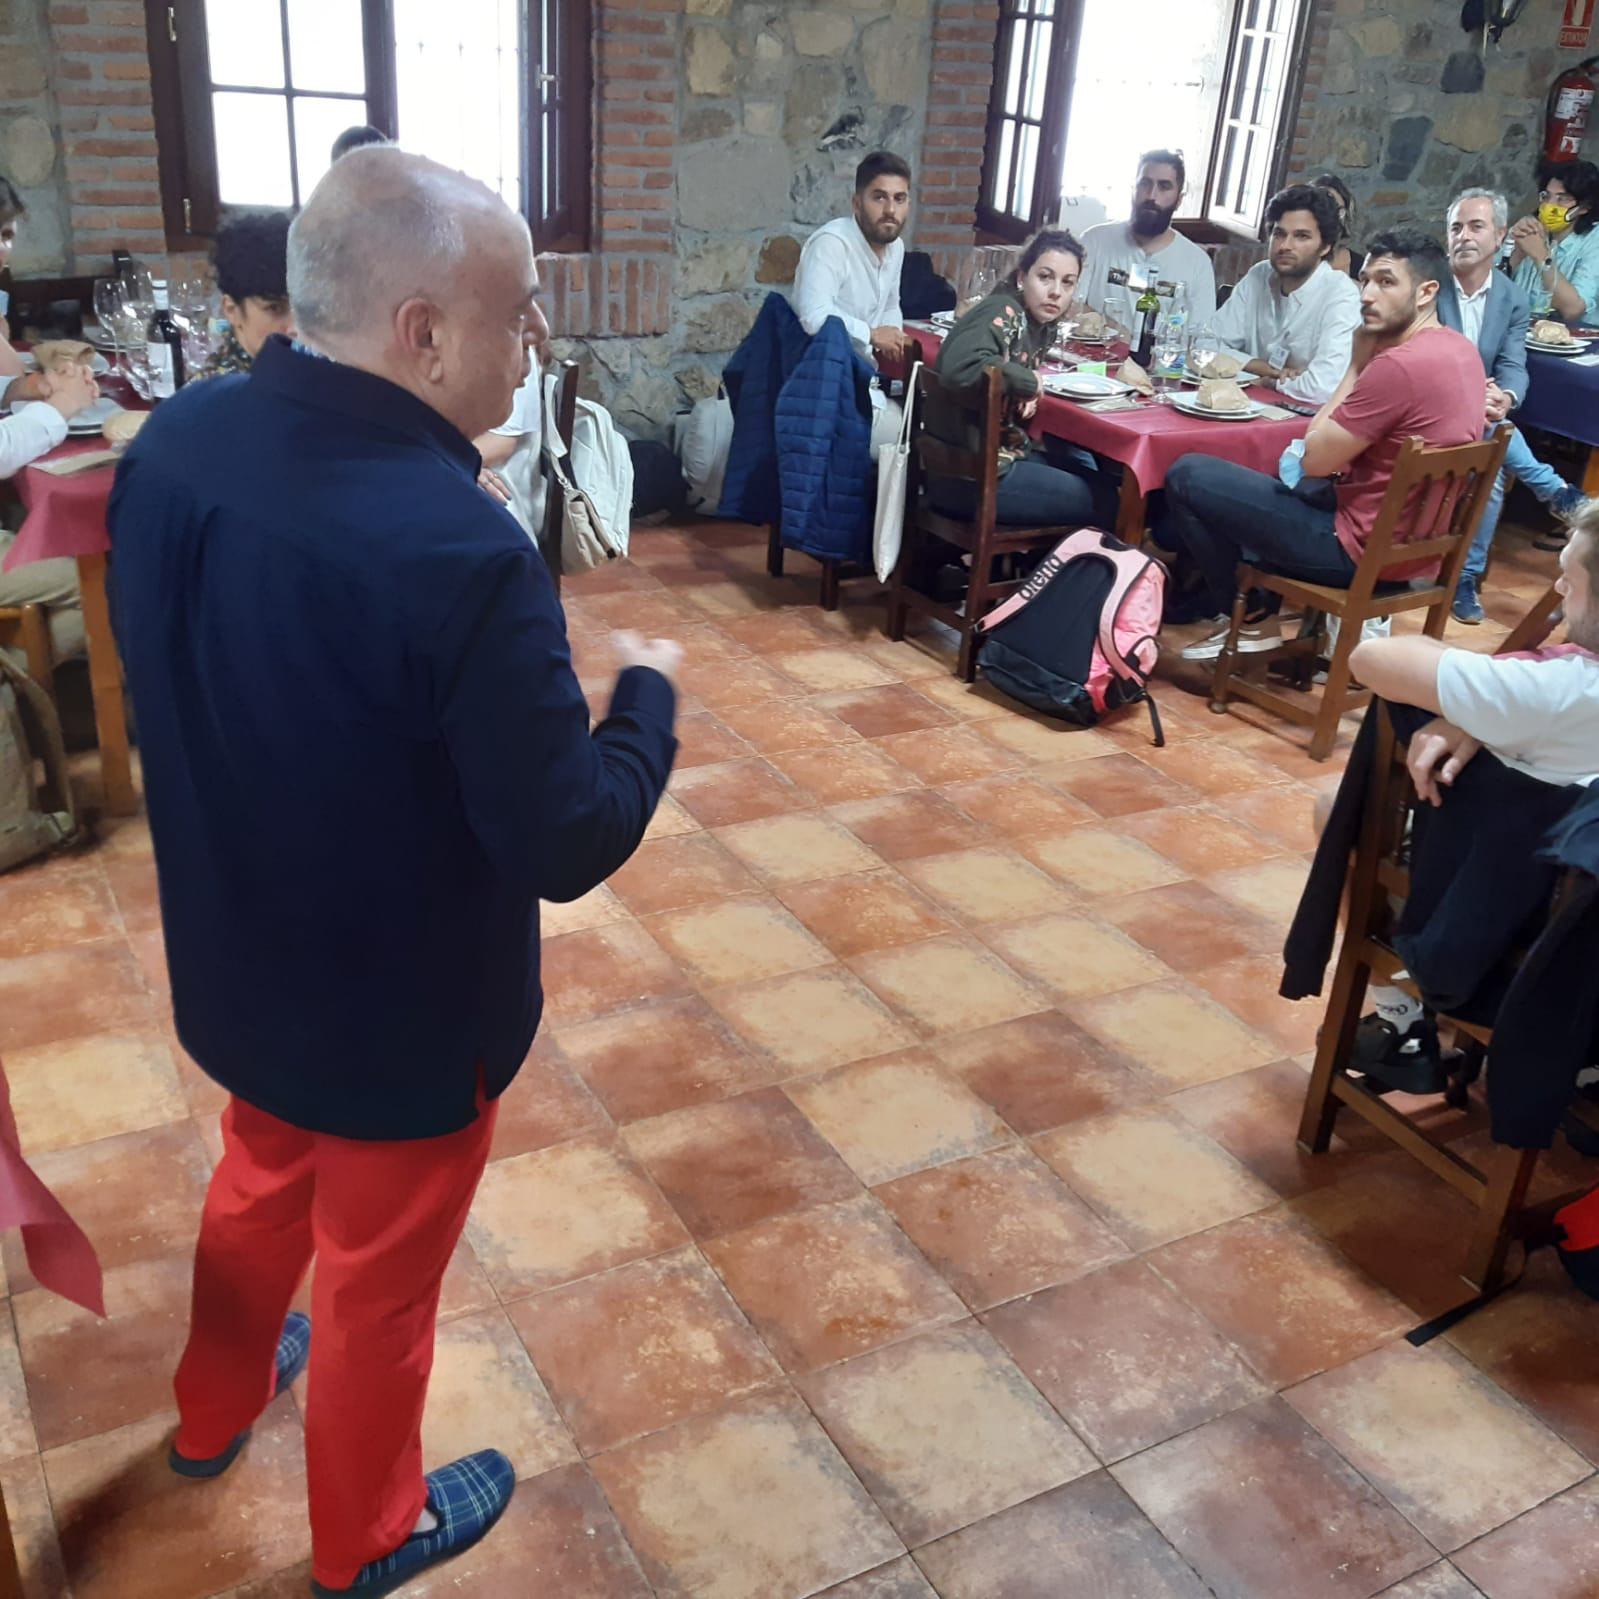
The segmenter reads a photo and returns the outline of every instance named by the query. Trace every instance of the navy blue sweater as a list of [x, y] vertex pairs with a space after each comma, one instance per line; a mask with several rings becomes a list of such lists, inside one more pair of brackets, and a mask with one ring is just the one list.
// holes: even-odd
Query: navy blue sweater
[[110, 507], [114, 620], [138, 723], [178, 1036], [202, 1068], [241, 1099], [301, 1128], [363, 1140], [441, 1136], [473, 1121], [479, 1069], [491, 1098], [514, 1079], [541, 1015], [537, 901], [575, 899], [609, 877], [635, 850], [665, 786], [675, 751], [673, 688], [661, 674], [638, 668], [621, 675], [607, 719], [594, 730], [571, 664], [560, 606], [539, 555], [508, 512], [476, 487], [477, 451], [437, 413], [389, 382], [272, 340], [250, 373], [188, 388], [158, 408], [119, 468]]

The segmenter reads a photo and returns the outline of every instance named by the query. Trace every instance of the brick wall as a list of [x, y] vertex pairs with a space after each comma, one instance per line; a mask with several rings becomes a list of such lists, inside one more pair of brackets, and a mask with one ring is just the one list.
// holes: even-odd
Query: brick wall
[[935, 252], [959, 251], [973, 243], [976, 205], [979, 193], [987, 111], [993, 74], [998, 6], [990, 0], [937, 0], [933, 20], [931, 81], [922, 160], [916, 193], [915, 244]]
[[48, 15], [63, 162], [63, 176], [70, 231], [70, 267], [86, 273], [108, 264], [111, 250], [119, 245], [147, 258], [165, 258], [166, 244], [161, 208], [143, 5], [134, 0], [49, 0]]

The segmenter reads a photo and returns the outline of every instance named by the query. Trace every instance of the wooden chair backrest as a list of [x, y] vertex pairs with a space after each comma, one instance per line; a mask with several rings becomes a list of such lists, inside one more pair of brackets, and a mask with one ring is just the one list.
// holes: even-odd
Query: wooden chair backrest
[[[993, 525], [998, 478], [998, 455], [1005, 410], [1003, 376], [998, 367], [987, 368], [980, 383], [969, 390], [953, 390], [936, 371], [924, 363], [917, 372], [916, 415], [913, 430], [914, 488], [928, 475], [973, 481], [977, 486], [976, 525]], [[958, 433], [976, 422], [980, 441], [976, 452], [949, 443], [932, 431]]]
[[1440, 586], [1452, 592], [1513, 432], [1509, 424], [1502, 424], [1488, 440], [1455, 447], [1428, 448], [1420, 437], [1410, 437], [1402, 446], [1350, 592], [1356, 601], [1368, 598], [1384, 571], [1395, 564], [1440, 560]]

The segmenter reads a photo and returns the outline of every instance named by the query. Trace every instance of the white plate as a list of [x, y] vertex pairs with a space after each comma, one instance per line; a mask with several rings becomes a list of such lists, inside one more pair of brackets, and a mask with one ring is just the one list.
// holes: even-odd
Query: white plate
[[957, 313], [951, 310], [932, 313], [928, 320], [936, 327], [952, 327], [957, 319]]
[[1173, 394], [1170, 399], [1171, 406], [1185, 414], [1212, 420], [1233, 421], [1249, 420], [1259, 416], [1264, 408], [1255, 402], [1249, 402], [1247, 409], [1241, 410], [1217, 411], [1199, 404], [1195, 398], [1180, 394]]
[[[68, 425], [69, 434], [99, 433], [105, 420], [125, 408], [109, 396], [101, 396], [69, 420]], [[43, 402], [20, 399], [11, 403], [12, 413], [20, 411], [29, 405]]]
[[[96, 377], [110, 372], [110, 363], [103, 354], [97, 353], [92, 356], [90, 364], [91, 371]], [[32, 351], [20, 353], [25, 369], [34, 370], [38, 365]], [[86, 340], [82, 342], [92, 342]]]
[[1589, 346], [1585, 341], [1579, 341], [1568, 344], [1552, 344], [1536, 342], [1529, 338], [1526, 342], [1526, 347], [1536, 352], [1560, 356], [1574, 356], [1584, 353]]
[[1108, 375], [1088, 373], [1049, 373], [1042, 378], [1042, 387], [1050, 394], [1074, 400], [1092, 400], [1123, 395], [1133, 392], [1132, 386]]

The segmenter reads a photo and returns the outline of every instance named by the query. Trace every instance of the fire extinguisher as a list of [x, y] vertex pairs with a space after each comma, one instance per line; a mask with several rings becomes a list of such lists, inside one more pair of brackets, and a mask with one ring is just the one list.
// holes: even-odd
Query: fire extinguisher
[[1595, 75], [1599, 70], [1599, 56], [1593, 56], [1558, 76], [1551, 86], [1547, 103], [1544, 157], [1554, 162], [1579, 158], [1596, 90]]

